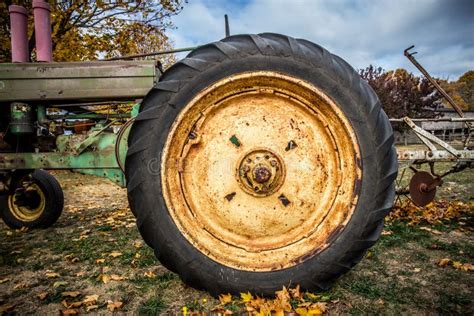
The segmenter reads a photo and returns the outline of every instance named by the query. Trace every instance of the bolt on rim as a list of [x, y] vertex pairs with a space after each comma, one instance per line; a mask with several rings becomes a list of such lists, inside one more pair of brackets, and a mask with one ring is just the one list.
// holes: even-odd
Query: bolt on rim
[[170, 215], [185, 238], [205, 255], [226, 266], [249, 271], [271, 271], [291, 267], [325, 249], [340, 233], [352, 215], [358, 198], [358, 183], [361, 179], [360, 153], [356, 136], [349, 121], [334, 101], [318, 88], [298, 78], [271, 71], [255, 71], [230, 76], [206, 88], [192, 99], [181, 112], [171, 128], [162, 156], [161, 180], [163, 185], [163, 193]]

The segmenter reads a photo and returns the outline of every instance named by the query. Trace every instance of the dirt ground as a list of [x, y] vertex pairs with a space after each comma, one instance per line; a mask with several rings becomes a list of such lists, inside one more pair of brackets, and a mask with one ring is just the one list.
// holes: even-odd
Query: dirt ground
[[[25, 231], [11, 230], [0, 222], [0, 314], [29, 314], [50, 315], [80, 313], [97, 313], [104, 314], [113, 312], [149, 315], [158, 314], [177, 314], [186, 311], [209, 311], [220, 302], [206, 293], [188, 287], [181, 282], [178, 276], [160, 265], [155, 259], [153, 252], [144, 244], [137, 230], [126, 200], [126, 191], [103, 179], [67, 172], [56, 172], [64, 190], [66, 199], [64, 213], [53, 227], [43, 230]], [[328, 314], [474, 314], [474, 271], [462, 268], [474, 262], [474, 241], [472, 216], [453, 222], [435, 225], [412, 225], [396, 220], [387, 224], [380, 241], [367, 254], [360, 264], [337, 281], [335, 286], [327, 293], [317, 293], [319, 300], [326, 303]], [[474, 169], [447, 179], [439, 197], [472, 204], [474, 196]], [[443, 265], [438, 264], [446, 257]]]

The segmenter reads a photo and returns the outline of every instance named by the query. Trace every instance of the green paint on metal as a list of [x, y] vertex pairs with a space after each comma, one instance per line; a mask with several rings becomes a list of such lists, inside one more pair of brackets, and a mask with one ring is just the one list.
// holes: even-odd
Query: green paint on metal
[[141, 103], [136, 103], [132, 108], [131, 113], [130, 113], [132, 118], [136, 117], [139, 114]]
[[34, 130], [33, 121], [34, 121], [33, 116], [33, 110], [31, 106], [25, 103], [15, 102], [11, 104], [10, 109], [10, 113], [11, 119], [9, 125], [10, 132], [15, 135], [33, 134]]
[[236, 147], [240, 147], [241, 145], [241, 144], [238, 138], [234, 135], [231, 135], [233, 136], [229, 139]]
[[84, 174], [94, 175], [100, 177], [106, 178], [123, 188], [126, 187], [126, 182], [125, 177], [122, 171], [118, 169], [74, 169], [73, 172], [78, 172]]
[[87, 151], [79, 155], [73, 155], [70, 153], [50, 152], [40, 153], [0, 153], [0, 170], [23, 169], [100, 169], [119, 168], [115, 157], [115, 153], [113, 149], [108, 150], [98, 151]]
[[[74, 134], [72, 135], [61, 135], [57, 137], [56, 146], [58, 151], [54, 152], [34, 153], [0, 153], [0, 170], [25, 169], [52, 169], [67, 170], [104, 177], [123, 187], [125, 186], [125, 178], [117, 162], [115, 152], [115, 143], [117, 139], [117, 135], [109, 132], [103, 132], [92, 137], [85, 135]], [[87, 139], [92, 139], [87, 148], [81, 154], [73, 154], [77, 145], [82, 143]]]
[[40, 124], [42, 123], [46, 123], [48, 121], [46, 115], [46, 107], [43, 105], [37, 105], [37, 120]]
[[96, 126], [98, 125], [95, 126], [98, 130], [91, 134], [82, 142], [76, 145], [74, 151], [76, 155], [81, 153], [90, 146], [94, 143], [100, 140], [100, 134], [102, 133], [114, 123], [115, 122], [110, 122], [110, 123], [101, 128], [102, 127]]
[[0, 63], [0, 102], [14, 102], [18, 100], [27, 101], [46, 101], [50, 104], [62, 104], [66, 101], [76, 102], [87, 101], [110, 101], [127, 100], [132, 101], [145, 96], [153, 86], [157, 78], [156, 61], [131, 61], [101, 62], [96, 61], [92, 62], [31, 63]]

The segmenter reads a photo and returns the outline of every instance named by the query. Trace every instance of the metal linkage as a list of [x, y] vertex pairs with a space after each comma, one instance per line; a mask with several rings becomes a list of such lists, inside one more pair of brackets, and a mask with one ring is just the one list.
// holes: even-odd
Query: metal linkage
[[459, 152], [450, 145], [437, 137], [431, 134], [425, 130], [418, 126], [408, 117], [404, 117], [404, 121], [415, 133], [418, 138], [429, 148], [431, 152], [436, 152], [437, 150], [436, 146], [432, 142], [437, 144], [442, 147], [454, 156], [459, 158]]

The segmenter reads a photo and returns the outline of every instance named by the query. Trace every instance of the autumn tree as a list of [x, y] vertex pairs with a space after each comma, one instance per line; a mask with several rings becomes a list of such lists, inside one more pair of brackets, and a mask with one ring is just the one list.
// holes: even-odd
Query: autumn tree
[[[134, 1], [50, 0], [53, 44], [53, 57], [55, 61], [77, 61], [144, 53], [171, 48], [170, 40], [165, 34], [166, 29], [173, 28], [170, 17], [179, 13], [182, 8], [183, 0], [140, 0]], [[30, 10], [29, 19], [29, 46], [32, 59], [34, 61], [34, 53], [35, 41], [31, 0], [6, 0], [1, 4], [0, 23], [0, 62], [8, 62], [10, 58], [10, 47], [8, 5], [13, 4], [21, 4]]]
[[389, 117], [398, 118], [408, 116], [412, 118], [421, 117], [432, 117], [436, 115], [434, 111], [440, 104], [440, 95], [427, 79], [415, 76], [404, 69], [399, 69], [392, 71], [386, 71], [379, 67], [378, 68], [371, 65], [365, 69], [360, 70], [361, 77], [367, 81], [377, 94], [385, 111]]
[[461, 96], [466, 103], [467, 103], [468, 107], [470, 110], [474, 110], [474, 70], [470, 70], [463, 74], [458, 80], [459, 83], [461, 83], [460, 92]]

